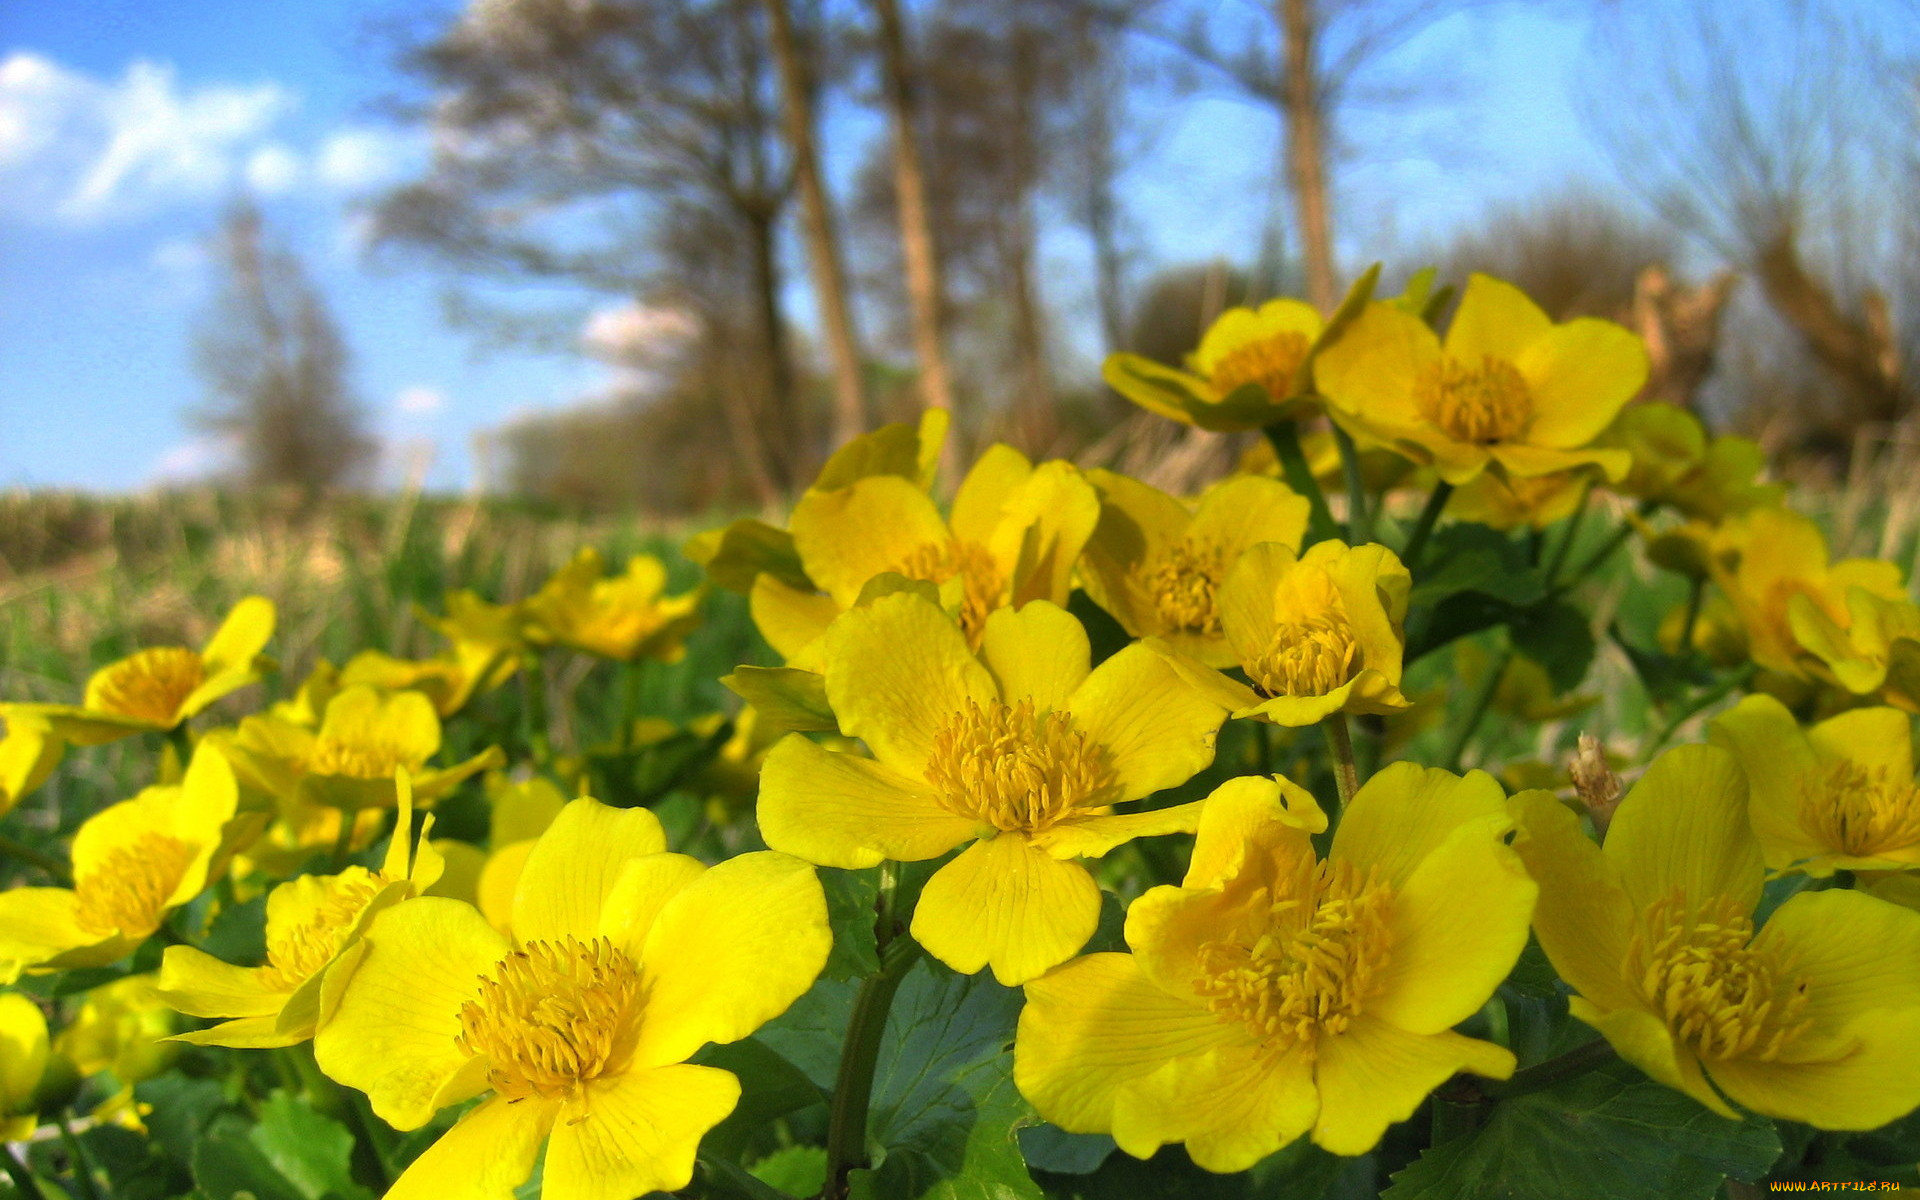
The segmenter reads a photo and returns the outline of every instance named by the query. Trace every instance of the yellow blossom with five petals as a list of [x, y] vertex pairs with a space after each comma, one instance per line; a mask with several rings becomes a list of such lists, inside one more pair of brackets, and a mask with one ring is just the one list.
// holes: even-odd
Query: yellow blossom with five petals
[[1648, 360], [1639, 338], [1616, 324], [1588, 317], [1557, 325], [1516, 287], [1485, 275], [1473, 274], [1443, 341], [1421, 318], [1392, 303], [1372, 303], [1315, 359], [1314, 380], [1332, 418], [1358, 439], [1389, 445], [1432, 467], [1448, 484], [1463, 485], [1491, 467], [1509, 476], [1529, 478], [1592, 464], [1617, 479], [1632, 465], [1628, 452], [1591, 445], [1647, 380]]
[[1873, 1129], [1920, 1105], [1920, 914], [1854, 891], [1830, 890], [1793, 895], [1756, 928], [1765, 870], [1762, 847], [1749, 823], [1748, 782], [1733, 754], [1717, 746], [1682, 746], [1661, 754], [1619, 805], [1599, 846], [1550, 792], [1524, 793], [1513, 802], [1524, 831], [1514, 845], [1541, 888], [1534, 931], [1561, 978], [1573, 987], [1572, 1014], [1604, 1035], [1623, 1059], [1723, 1116], [1737, 1116], [1732, 1105], [1825, 1129]]
[[795, 733], [771, 750], [762, 773], [758, 818], [767, 845], [818, 864], [855, 869], [891, 860], [917, 862], [967, 848], [934, 874], [921, 893], [911, 926], [914, 938], [935, 957], [963, 974], [989, 967], [1005, 985], [1030, 979], [1077, 952], [1095, 932], [1100, 904], [1099, 886], [1077, 857], [1097, 857], [1136, 837], [1193, 830], [1200, 814], [1198, 803], [1119, 815], [1111, 807], [1184, 782], [1211, 762], [1224, 710], [1178, 676], [1163, 655], [1136, 643], [1091, 669], [1089, 639], [1077, 619], [1047, 601], [996, 610], [985, 622], [977, 658], [953, 620], [924, 597], [901, 591], [841, 616], [824, 639], [825, 686], [844, 734], [864, 740], [873, 758], [828, 750]]
[[1175, 421], [1216, 432], [1244, 431], [1310, 414], [1317, 408], [1311, 397], [1310, 357], [1327, 324], [1313, 306], [1298, 299], [1282, 298], [1267, 301], [1256, 308], [1239, 306], [1226, 309], [1205, 332], [1197, 349], [1188, 357], [1186, 370], [1173, 368], [1135, 353], [1109, 355], [1102, 369], [1103, 381], [1142, 408]]
[[1165, 1143], [1183, 1142], [1198, 1165], [1219, 1172], [1241, 1171], [1303, 1134], [1334, 1154], [1358, 1155], [1373, 1149], [1389, 1125], [1410, 1116], [1430, 1091], [1459, 1070], [1504, 1079], [1516, 1065], [1509, 1050], [1452, 1031], [1484, 1005], [1524, 949], [1536, 888], [1504, 839], [1513, 826], [1499, 784], [1480, 771], [1465, 777], [1399, 762], [1367, 781], [1349, 805], [1323, 861], [1310, 841], [1327, 823], [1309, 793], [1284, 779], [1232, 779], [1207, 799], [1188, 874], [1180, 885], [1152, 888], [1128, 909], [1125, 937], [1133, 953], [1100, 953], [1077, 959], [1028, 984], [1015, 1046], [1015, 1083], [1044, 1118], [1072, 1132], [1111, 1134], [1125, 1152], [1145, 1159]]
[[616, 810], [585, 797], [571, 802], [538, 841], [519, 880], [509, 933], [498, 932], [471, 905], [437, 896], [411, 899], [379, 913], [337, 971], [350, 972], [332, 1018], [315, 1036], [315, 1057], [328, 1076], [366, 1092], [377, 1115], [402, 1130], [418, 1129], [443, 1107], [492, 1092], [410, 1165], [385, 1200], [505, 1195], [527, 1178], [545, 1143], [544, 1194], [549, 1200], [617, 1200], [688, 1185], [699, 1139], [735, 1107], [741, 1088], [732, 1073], [684, 1061], [703, 1045], [743, 1039], [806, 992], [825, 963], [831, 942], [824, 893], [810, 866], [781, 854], [750, 852], [709, 868], [687, 856], [667, 853], [659, 821], [645, 809]]
[[608, 578], [599, 552], [588, 546], [549, 579], [537, 593], [522, 604], [526, 636], [535, 643], [564, 645], [602, 658], [629, 662], [645, 657], [674, 663], [684, 655], [684, 637], [698, 625], [702, 594], [698, 590], [673, 596], [666, 595], [667, 568], [653, 555], [632, 555], [623, 574]]

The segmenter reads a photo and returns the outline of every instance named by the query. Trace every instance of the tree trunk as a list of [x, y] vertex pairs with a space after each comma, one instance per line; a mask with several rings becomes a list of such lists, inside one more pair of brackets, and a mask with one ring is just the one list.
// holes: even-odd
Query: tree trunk
[[761, 0], [769, 20], [770, 38], [781, 80], [785, 128], [800, 194], [813, 284], [833, 365], [835, 392], [833, 446], [842, 445], [866, 431], [867, 419], [860, 350], [836, 235], [835, 220], [822, 173], [817, 146], [812, 79], [798, 47], [787, 0]]
[[749, 216], [752, 282], [758, 314], [764, 359], [765, 400], [751, 437], [739, 448], [753, 472], [756, 459], [760, 465], [755, 473], [764, 475], [775, 497], [793, 486], [796, 478], [795, 461], [805, 457], [801, 436], [802, 419], [787, 344], [787, 334], [780, 296], [782, 281], [777, 255], [775, 218], [771, 212]]
[[1325, 129], [1314, 50], [1316, 32], [1311, 0], [1276, 0], [1282, 31], [1283, 76], [1281, 101], [1285, 117], [1289, 182], [1295, 204], [1306, 277], [1308, 300], [1324, 314], [1330, 314], [1339, 301], [1333, 258], [1325, 148]]
[[953, 397], [943, 338], [944, 284], [930, 220], [925, 176], [920, 155], [916, 97], [901, 16], [896, 0], [872, 0], [880, 29], [885, 100], [892, 130], [895, 194], [915, 350], [920, 367], [919, 386], [923, 407], [953, 410]]

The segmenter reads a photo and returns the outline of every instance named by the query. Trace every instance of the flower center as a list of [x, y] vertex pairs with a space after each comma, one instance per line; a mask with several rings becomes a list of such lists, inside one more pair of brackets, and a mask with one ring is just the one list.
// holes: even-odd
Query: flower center
[[1246, 666], [1249, 677], [1267, 694], [1271, 696], [1325, 696], [1353, 679], [1364, 666], [1363, 655], [1344, 611], [1336, 607], [1302, 620], [1282, 622], [1276, 628], [1267, 649]]
[[356, 729], [356, 737], [349, 739], [321, 732], [305, 765], [310, 774], [372, 780], [392, 780], [399, 766], [418, 767], [419, 763], [399, 740], [382, 731], [369, 734], [366, 729]]
[[570, 937], [560, 941], [534, 941], [500, 959], [490, 974], [481, 977], [479, 997], [462, 1005], [457, 1043], [461, 1051], [489, 1059], [488, 1083], [510, 1103], [536, 1096], [557, 1100], [577, 1093], [582, 1085], [624, 1068], [636, 1041], [643, 989], [638, 964], [604, 937], [582, 942]]
[[306, 920], [286, 928], [270, 930], [263, 981], [270, 990], [291, 992], [327, 966], [341, 949], [341, 944], [364, 910], [389, 881], [383, 875], [352, 866], [340, 875], [304, 877], [321, 890], [321, 897]]
[[1274, 401], [1286, 399], [1294, 394], [1294, 378], [1309, 349], [1310, 342], [1302, 333], [1287, 331], [1272, 334], [1234, 348], [1215, 362], [1209, 380], [1223, 397], [1247, 383], [1260, 384]]
[[1339, 1034], [1361, 1011], [1392, 948], [1388, 920], [1394, 892], [1373, 870], [1363, 872], [1343, 859], [1317, 862], [1307, 855], [1290, 878], [1278, 880], [1262, 929], [1244, 937], [1203, 943], [1198, 954], [1202, 972], [1193, 985], [1211, 1011], [1244, 1024], [1254, 1036], [1272, 1048], [1300, 1047], [1310, 1054], [1320, 1033]]
[[88, 874], [75, 880], [76, 922], [89, 932], [144, 937], [158, 928], [170, 898], [197, 854], [194, 845], [163, 834], [147, 833], [130, 844], [112, 849]]
[[1217, 594], [1227, 568], [1224, 547], [1206, 540], [1186, 539], [1172, 545], [1164, 556], [1144, 572], [1143, 585], [1153, 601], [1156, 612], [1167, 629], [1217, 637], [1222, 631], [1217, 605]]
[[1037, 714], [1031, 698], [1011, 707], [996, 699], [983, 706], [973, 701], [937, 736], [926, 773], [942, 804], [952, 812], [1004, 831], [1038, 832], [1077, 811], [1110, 803], [1116, 783], [1104, 749], [1071, 727], [1071, 715], [1062, 711]]
[[1871, 857], [1920, 844], [1920, 791], [1911, 780], [1893, 778], [1885, 766], [1869, 767], [1848, 761], [1832, 764], [1825, 772], [1804, 781], [1797, 811], [1802, 827], [1822, 844], [1852, 857]]
[[1786, 963], [1752, 945], [1753, 921], [1732, 898], [1718, 897], [1696, 910], [1678, 888], [1646, 911], [1642, 927], [1630, 941], [1625, 964], [1626, 979], [1660, 1012], [1673, 1036], [1704, 1057], [1773, 1060], [1810, 1026], [1806, 979], [1793, 976]]
[[1421, 371], [1414, 382], [1413, 401], [1422, 416], [1458, 441], [1487, 445], [1522, 438], [1534, 416], [1530, 391], [1517, 369], [1506, 360], [1484, 355], [1478, 364], [1469, 364], [1450, 356], [1444, 356]]
[[1007, 587], [988, 549], [975, 543], [955, 539], [942, 543], [923, 543], [908, 554], [896, 569], [904, 577], [942, 585], [957, 576], [962, 579], [961, 626], [972, 646], [978, 646], [987, 617], [1003, 603]]
[[183, 647], [156, 647], [143, 650], [107, 668], [89, 689], [88, 706], [98, 710], [170, 725], [177, 722], [180, 706], [204, 681], [204, 665], [199, 654]]

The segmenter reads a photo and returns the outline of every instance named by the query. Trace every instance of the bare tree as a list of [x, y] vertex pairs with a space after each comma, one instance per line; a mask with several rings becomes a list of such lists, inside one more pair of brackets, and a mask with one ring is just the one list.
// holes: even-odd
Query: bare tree
[[815, 112], [817, 48], [803, 46], [787, 0], [763, 0], [772, 47], [781, 78], [786, 131], [802, 203], [802, 216], [814, 289], [833, 365], [835, 395], [833, 444], [842, 445], [865, 431], [867, 420], [862, 357], [843, 269], [834, 214], [820, 163]]
[[347, 348], [325, 300], [294, 255], [270, 242], [259, 209], [242, 200], [230, 208], [217, 237], [217, 263], [222, 276], [222, 290], [198, 327], [196, 359], [213, 397], [193, 418], [198, 425], [234, 442], [241, 479], [250, 486], [291, 486], [308, 495], [361, 481], [372, 461], [376, 443], [364, 429], [364, 415], [349, 393]]

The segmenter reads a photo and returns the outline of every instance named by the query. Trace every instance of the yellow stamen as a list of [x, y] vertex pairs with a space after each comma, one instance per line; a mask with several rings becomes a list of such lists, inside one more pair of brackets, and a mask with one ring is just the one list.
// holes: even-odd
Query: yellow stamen
[[291, 992], [327, 965], [341, 949], [343, 942], [366, 908], [388, 882], [384, 875], [355, 867], [339, 875], [320, 879], [326, 895], [306, 921], [274, 932], [267, 945], [267, 961], [261, 980], [269, 989]]
[[512, 1102], [536, 1096], [555, 1100], [578, 1094], [585, 1084], [625, 1068], [635, 1043], [643, 1000], [640, 970], [631, 958], [603, 937], [583, 942], [570, 937], [560, 941], [534, 941], [502, 958], [481, 982], [479, 998], [462, 1005], [457, 1043], [462, 1051], [489, 1059], [488, 1082], [497, 1094]]
[[158, 647], [142, 650], [106, 669], [91, 690], [90, 705], [99, 710], [168, 725], [176, 723], [181, 705], [205, 681], [204, 665], [198, 653], [182, 647]]
[[76, 881], [76, 922], [89, 932], [144, 937], [158, 928], [166, 906], [196, 854], [196, 847], [167, 835], [148, 832], [127, 845], [110, 850], [99, 864]]
[[1223, 396], [1250, 382], [1262, 385], [1272, 400], [1283, 400], [1293, 395], [1295, 377], [1308, 352], [1310, 343], [1306, 335], [1284, 330], [1236, 347], [1216, 361], [1209, 380]]
[[1789, 964], [1752, 945], [1754, 927], [1742, 904], [1721, 896], [1695, 908], [1679, 888], [1650, 907], [1629, 945], [1624, 978], [1660, 1013], [1675, 1038], [1708, 1059], [1745, 1058], [1772, 1061], [1809, 1027], [1807, 979], [1795, 976]]
[[915, 548], [896, 568], [897, 573], [910, 579], [942, 584], [958, 575], [962, 581], [960, 623], [971, 645], [977, 646], [988, 615], [1004, 603], [1008, 582], [1002, 577], [989, 551], [978, 544], [956, 539], [941, 543], [925, 543]]
[[[307, 769], [311, 774], [373, 780], [392, 780], [399, 766], [416, 768], [420, 765], [406, 745], [384, 731], [348, 739], [328, 734], [323, 730], [315, 742], [307, 763]], [[365, 730], [355, 731], [364, 735]]]
[[1061, 711], [1037, 714], [1031, 698], [1011, 707], [996, 699], [983, 706], [971, 701], [936, 738], [926, 773], [942, 804], [951, 811], [1003, 831], [1039, 832], [1077, 811], [1111, 804], [1115, 781], [1104, 749], [1071, 727], [1070, 715]]
[[1193, 987], [1211, 1010], [1242, 1024], [1269, 1048], [1298, 1048], [1311, 1055], [1320, 1034], [1339, 1034], [1361, 1013], [1392, 948], [1388, 919], [1394, 892], [1373, 870], [1364, 872], [1342, 859], [1317, 862], [1307, 855], [1289, 876], [1278, 880], [1262, 927], [1250, 934], [1203, 944], [1198, 955], [1201, 971]]
[[1448, 355], [1425, 367], [1414, 381], [1413, 401], [1420, 414], [1456, 440], [1484, 445], [1523, 438], [1533, 417], [1533, 401], [1525, 380], [1510, 362], [1485, 355], [1478, 364], [1469, 364]]
[[1158, 561], [1146, 565], [1142, 571], [1142, 587], [1151, 596], [1157, 614], [1166, 628], [1208, 636], [1220, 636], [1221, 625], [1217, 603], [1217, 594], [1228, 567], [1224, 547], [1205, 539], [1185, 539], [1172, 545]]
[[1249, 677], [1269, 696], [1325, 696], [1353, 679], [1364, 666], [1362, 651], [1343, 609], [1330, 608], [1324, 612], [1298, 621], [1279, 623], [1266, 651], [1245, 666]]
[[1870, 767], [1845, 761], [1835, 763], [1819, 774], [1803, 781], [1798, 810], [1801, 827], [1821, 844], [1850, 856], [1871, 857], [1920, 845], [1920, 791], [1910, 779], [1894, 778], [1885, 766]]

